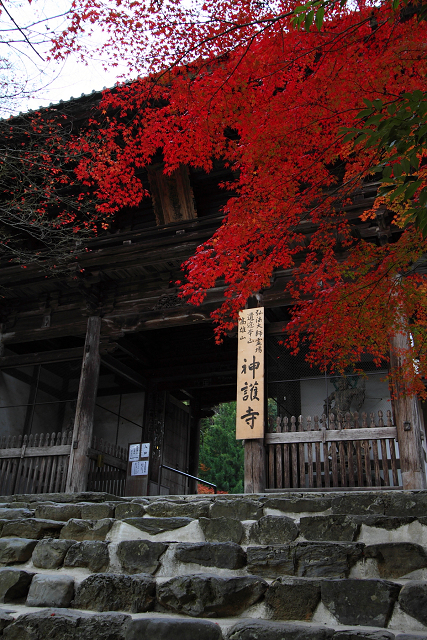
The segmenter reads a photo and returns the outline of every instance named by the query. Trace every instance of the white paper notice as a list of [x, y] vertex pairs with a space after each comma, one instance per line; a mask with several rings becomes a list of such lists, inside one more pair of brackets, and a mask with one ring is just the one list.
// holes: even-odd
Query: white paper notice
[[142, 443], [141, 445], [140, 458], [147, 458], [149, 457], [150, 447], [150, 443]]
[[143, 461], [138, 461], [132, 462], [131, 469], [131, 476], [141, 476], [148, 475], [148, 460], [141, 460]]
[[129, 461], [135, 461], [139, 460], [140, 456], [140, 444], [133, 444], [129, 446]]

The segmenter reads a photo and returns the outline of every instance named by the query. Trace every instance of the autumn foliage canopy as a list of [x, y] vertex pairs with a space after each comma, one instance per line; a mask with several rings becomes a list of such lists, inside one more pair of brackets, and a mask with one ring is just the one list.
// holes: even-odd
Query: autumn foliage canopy
[[[352, 3], [315, 0], [302, 4], [295, 0], [207, 0], [203, 2], [132, 0], [75, 0], [69, 28], [55, 39], [53, 55], [61, 57], [73, 50], [88, 55], [79, 36], [101, 26], [106, 37], [101, 50], [111, 63], [126, 64], [129, 81], [105, 93], [87, 137], [74, 142], [82, 155], [77, 168], [77, 179], [96, 189], [101, 214], [115, 213], [124, 205], [136, 206], [146, 195], [137, 174], [161, 149], [166, 173], [184, 164], [210, 171], [214, 159], [221, 159], [232, 171], [235, 179], [222, 187], [231, 190], [223, 224], [187, 263], [182, 293], [196, 305], [219, 280], [226, 284], [224, 304], [215, 313], [219, 335], [231, 328], [250, 295], [269, 287], [275, 270], [290, 270], [289, 291], [295, 301], [286, 341], [295, 352], [304, 340], [310, 342], [309, 360], [330, 370], [344, 370], [369, 352], [378, 365], [387, 361], [391, 334], [411, 332], [407, 353], [402, 353], [409, 388], [421, 393], [427, 368], [427, 284], [422, 268], [427, 243], [424, 238], [427, 196], [427, 44], [424, 0], [412, 3], [384, 0]], [[373, 208], [363, 214], [365, 221], [381, 216], [392, 224], [389, 239], [361, 240], [347, 214], [352, 192], [367, 181], [378, 182], [380, 188]]]

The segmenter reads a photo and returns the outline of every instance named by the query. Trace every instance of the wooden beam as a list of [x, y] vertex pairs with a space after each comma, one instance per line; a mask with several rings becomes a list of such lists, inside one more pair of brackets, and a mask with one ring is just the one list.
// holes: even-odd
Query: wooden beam
[[73, 433], [73, 442], [70, 457], [66, 488], [66, 492], [75, 493], [86, 490], [89, 467], [88, 451], [92, 443], [94, 416], [99, 377], [100, 363], [99, 344], [100, 340], [101, 318], [97, 316], [88, 317], [87, 329], [77, 402]]
[[133, 384], [142, 388], [144, 388], [146, 384], [145, 379], [131, 368], [126, 365], [122, 363], [111, 355], [106, 354], [102, 356], [101, 363], [106, 367], [121, 377], [124, 378]]
[[265, 434], [265, 440], [266, 444], [296, 443], [325, 442], [338, 442], [367, 440], [387, 438], [397, 438], [397, 431], [396, 427], [374, 427], [369, 428], [338, 430], [325, 430], [301, 432], [275, 433], [269, 433]]
[[10, 355], [4, 356], [0, 358], [0, 369], [4, 369], [14, 367], [27, 366], [41, 364], [45, 364], [68, 361], [78, 359], [83, 357], [83, 347], [75, 347], [77, 348], [61, 349], [52, 351], [23, 354]]

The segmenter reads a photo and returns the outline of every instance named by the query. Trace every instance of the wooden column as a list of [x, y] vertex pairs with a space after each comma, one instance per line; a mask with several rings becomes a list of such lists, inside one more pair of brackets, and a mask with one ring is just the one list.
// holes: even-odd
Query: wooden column
[[72, 493], [86, 490], [89, 467], [88, 449], [91, 445], [92, 439], [95, 407], [98, 385], [100, 365], [99, 343], [100, 339], [101, 317], [93, 316], [88, 319], [85, 345], [77, 401], [73, 433], [73, 440], [68, 471], [66, 491]]
[[265, 449], [263, 439], [251, 439], [245, 441], [244, 445], [245, 449], [244, 458], [244, 493], [264, 493], [266, 481], [265, 474]]
[[[199, 461], [200, 439], [200, 426], [201, 420], [200, 401], [192, 400], [190, 404], [191, 409], [190, 422], [189, 447], [189, 459], [188, 472], [195, 476], [199, 476]], [[189, 494], [197, 494], [197, 480], [189, 480]]]
[[165, 424], [165, 412], [167, 395], [165, 391], [158, 388], [156, 382], [150, 381], [147, 387], [145, 402], [144, 433], [144, 442], [150, 442], [150, 470], [148, 495], [153, 495], [150, 491], [156, 491], [155, 486], [158, 482], [159, 476], [159, 470], [163, 457], [163, 447]]
[[[421, 434], [424, 430], [423, 419], [419, 404], [419, 399], [415, 396], [408, 393], [402, 381], [396, 375], [392, 381], [392, 386], [394, 398], [393, 403], [394, 414], [397, 431], [403, 487], [408, 490], [426, 489], [426, 476], [424, 456], [422, 447]], [[409, 337], [400, 333], [392, 337], [391, 342], [390, 360], [391, 368], [398, 371], [402, 364], [402, 354], [409, 349]]]

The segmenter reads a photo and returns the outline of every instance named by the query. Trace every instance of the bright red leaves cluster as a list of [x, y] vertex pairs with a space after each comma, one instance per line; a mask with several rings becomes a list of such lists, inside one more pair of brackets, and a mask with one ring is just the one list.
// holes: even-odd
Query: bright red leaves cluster
[[[296, 0], [210, 0], [192, 5], [174, 0], [160, 2], [136, 0], [103, 4], [97, 0], [74, 0], [75, 11], [70, 28], [56, 41], [56, 55], [82, 47], [76, 36], [94, 24], [104, 27], [109, 58], [127, 64], [129, 76], [138, 73], [142, 78], [105, 93], [101, 107], [95, 146], [89, 138], [77, 176], [89, 184], [96, 184], [104, 212], [116, 211], [124, 204], [136, 206], [144, 194], [134, 170], [148, 164], [161, 148], [167, 172], [183, 164], [210, 170], [213, 158], [220, 158], [234, 171], [233, 193], [227, 205], [225, 223], [186, 265], [188, 279], [181, 290], [194, 305], [201, 302], [207, 290], [221, 280], [226, 283], [225, 302], [215, 314], [219, 332], [229, 330], [250, 294], [268, 288], [275, 269], [296, 269], [290, 292], [298, 302], [294, 309], [290, 345], [295, 350], [304, 336], [311, 342], [310, 360], [330, 369], [344, 368], [369, 351], [380, 364], [387, 358], [390, 334], [411, 329], [416, 367], [410, 358], [407, 372], [409, 388], [419, 391], [427, 367], [425, 279], [412, 268], [426, 250], [424, 239], [409, 225], [398, 242], [381, 246], [354, 239], [349, 221], [342, 211], [343, 205], [378, 161], [376, 149], [345, 142], [343, 129], [361, 126], [357, 116], [365, 106], [363, 98], [383, 104], [398, 103], [405, 91], [426, 90], [426, 27], [411, 7], [386, 1], [351, 4], [317, 3], [326, 9], [323, 22], [298, 31], [293, 23]], [[405, 219], [396, 202], [397, 225]]]

